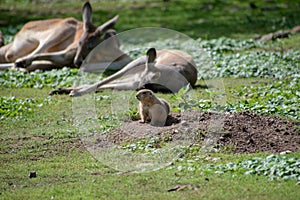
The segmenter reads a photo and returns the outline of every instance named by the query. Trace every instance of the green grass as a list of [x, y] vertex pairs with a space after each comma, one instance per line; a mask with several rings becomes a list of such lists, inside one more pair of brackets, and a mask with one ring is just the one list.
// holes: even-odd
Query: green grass
[[[76, 100], [66, 96], [56, 96], [48, 97], [48, 92], [54, 88], [70, 86], [77, 77], [77, 70], [62, 69], [45, 72], [22, 73], [11, 71], [0, 72], [0, 199], [298, 199], [300, 195], [297, 180], [284, 180], [280, 177], [274, 181], [265, 175], [245, 175], [245, 169], [240, 168], [229, 170], [228, 163], [240, 164], [250, 160], [269, 157], [268, 153], [242, 154], [232, 154], [229, 146], [227, 151], [211, 153], [200, 153], [193, 148], [182, 158], [176, 160], [173, 165], [154, 171], [139, 173], [126, 173], [118, 172], [95, 158], [85, 147], [80, 134], [85, 131], [77, 124], [74, 108]], [[186, 94], [184, 89], [175, 96], [171, 94], [157, 94], [170, 102], [174, 111], [190, 108], [202, 111], [210, 109], [235, 112], [243, 110], [249, 110], [262, 114], [272, 114], [292, 120], [299, 121], [299, 70], [299, 52], [300, 36], [296, 35], [269, 43], [260, 43], [249, 39], [261, 34], [292, 27], [300, 23], [299, 1], [254, 1], [259, 9], [250, 9], [248, 1], [171, 1], [167, 2], [159, 1], [121, 1], [116, 7], [114, 1], [92, 1], [94, 21], [98, 24], [117, 14], [121, 16], [116, 28], [119, 32], [133, 28], [149, 26], [164, 27], [179, 31], [197, 40], [192, 44], [171, 44], [167, 41], [160, 41], [154, 45], [158, 48], [167, 48], [176, 47], [187, 51], [192, 54], [199, 67], [198, 87]], [[0, 25], [6, 39], [9, 40], [24, 23], [30, 20], [58, 17], [75, 17], [80, 20], [82, 2], [62, 1], [46, 4], [41, 1], [7, 1], [0, 1]], [[137, 109], [133, 91], [114, 91], [106, 90], [96, 94], [95, 99], [84, 98], [79, 102], [96, 108], [97, 125], [87, 131], [105, 132], [115, 128], [120, 120], [136, 116]], [[215, 65], [201, 66], [202, 58], [198, 50], [200, 44]], [[132, 53], [134, 57], [144, 53], [147, 44], [138, 47], [141, 51]], [[299, 151], [284, 156], [293, 159], [300, 159]], [[280, 8], [270, 11], [262, 11], [261, 7], [271, 7], [276, 5]], [[95, 125], [92, 121], [85, 120], [82, 126]], [[36, 178], [27, 177], [32, 170], [38, 174]], [[130, 96], [123, 105], [119, 103], [124, 96]], [[150, 142], [141, 141], [138, 145], [143, 148]], [[221, 86], [220, 91], [215, 90], [210, 86]], [[85, 117], [91, 110], [81, 110]], [[167, 192], [179, 186], [181, 190]], [[218, 174], [220, 168], [226, 171]], [[290, 170], [288, 165], [282, 170]]]
[[[26, 199], [48, 198], [69, 199], [163, 199], [197, 199], [201, 198], [210, 199], [281, 199], [288, 197], [295, 200], [299, 194], [294, 183], [271, 182], [263, 178], [257, 179], [256, 177], [236, 176], [229, 174], [222, 175], [179, 172], [175, 170], [164, 172], [159, 171], [154, 173], [116, 175], [105, 174], [103, 175], [99, 174], [93, 175], [88, 170], [94, 171], [101, 170], [101, 168], [93, 167], [80, 164], [74, 164], [74, 160], [65, 159], [67, 160], [58, 160], [64, 164], [74, 167], [71, 174], [68, 170], [62, 171], [53, 170], [54, 172], [49, 171], [35, 179], [28, 179], [17, 192], [11, 193], [7, 193], [7, 199], [23, 198]], [[188, 184], [191, 186], [177, 192], [168, 192], [168, 190], [173, 188], [177, 185], [183, 185]], [[81, 161], [91, 162], [89, 159], [81, 158]], [[241, 191], [237, 194], [233, 191]], [[31, 187], [35, 188], [33, 191]], [[49, 182], [45, 181], [46, 178]], [[52, 166], [57, 168], [58, 166]]]
[[[195, 152], [181, 160], [176, 161], [173, 166], [150, 172], [138, 173], [119, 174], [93, 157], [84, 147], [82, 142], [78, 136], [78, 131], [74, 123], [72, 108], [72, 99], [67, 96], [53, 96], [47, 105], [40, 107], [35, 107], [33, 113], [26, 117], [17, 119], [11, 118], [1, 120], [0, 150], [1, 166], [0, 170], [1, 190], [0, 199], [43, 199], [47, 198], [70, 199], [93, 199], [97, 198], [114, 199], [168, 199], [172, 198], [177, 199], [197, 199], [201, 198], [214, 199], [297, 199], [300, 193], [294, 180], [271, 180], [267, 177], [263, 176], [246, 175], [241, 171], [234, 171], [221, 174], [217, 174], [213, 171], [208, 171], [204, 168], [213, 165], [224, 165], [229, 162], [235, 163], [256, 157], [266, 157], [268, 154], [240, 154], [222, 153], [200, 154]], [[21, 99], [28, 98], [39, 100], [47, 99], [47, 89], [15, 88], [7, 89], [3, 88], [0, 95], [7, 96], [15, 96]], [[241, 87], [268, 82], [270, 80], [253, 78], [254, 79], [226, 79], [225, 89], [228, 90], [228, 99], [232, 102], [235, 97], [231, 92], [236, 86]], [[96, 106], [107, 109], [97, 113], [100, 117], [111, 111], [111, 99], [105, 96], [111, 96], [111, 91], [107, 90], [96, 94], [97, 102]], [[37, 178], [30, 179], [28, 176], [31, 171], [37, 172]], [[183, 189], [179, 191], [168, 192], [171, 188], [175, 188], [179, 185]], [[110, 123], [105, 122], [101, 130], [108, 130]], [[300, 158], [299, 152], [287, 156], [294, 158]], [[115, 92], [120, 96], [127, 93], [131, 96], [132, 92]], [[172, 95], [158, 94], [166, 98], [172, 100]], [[205, 89], [195, 89], [201, 94], [205, 95]], [[189, 170], [189, 167], [196, 167], [196, 170]], [[134, 101], [131, 107], [135, 107]]]
[[[107, 1], [91, 1], [94, 11], [94, 22], [99, 25], [109, 18], [117, 14], [120, 14], [120, 19], [116, 27], [119, 32], [135, 28], [152, 26], [169, 28], [186, 34], [194, 38], [217, 38], [222, 36], [240, 38], [247, 38], [252, 37], [281, 29], [287, 29], [300, 24], [300, 3], [296, 0], [291, 1], [281, 0], [264, 2], [258, 1], [221, 1], [217, 0], [209, 1], [186, 0], [182, 1], [177, 0], [165, 1], [132, 1], [128, 0], [115, 2]], [[74, 17], [81, 20], [81, 12], [82, 2], [78, 1], [57, 1], [45, 4], [43, 0], [33, 2], [22, 0], [15, 1], [7, 0], [1, 2], [0, 25], [3, 27], [19, 25], [31, 20], [62, 17]], [[250, 9], [250, 2], [254, 3], [259, 7], [256, 9]], [[271, 10], [263, 10], [277, 5], [277, 9]]]

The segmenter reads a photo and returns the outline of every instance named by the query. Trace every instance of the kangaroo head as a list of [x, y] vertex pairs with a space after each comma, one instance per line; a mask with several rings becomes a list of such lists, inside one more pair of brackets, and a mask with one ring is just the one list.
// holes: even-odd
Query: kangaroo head
[[109, 31], [115, 24], [118, 19], [118, 15], [98, 27], [93, 24], [92, 21], [92, 8], [89, 2], [86, 2], [83, 7], [82, 13], [83, 21], [83, 32], [78, 42], [78, 46], [75, 58], [74, 59], [74, 64], [79, 68], [83, 61], [90, 52], [98, 45], [103, 41], [112, 35], [114, 32]]

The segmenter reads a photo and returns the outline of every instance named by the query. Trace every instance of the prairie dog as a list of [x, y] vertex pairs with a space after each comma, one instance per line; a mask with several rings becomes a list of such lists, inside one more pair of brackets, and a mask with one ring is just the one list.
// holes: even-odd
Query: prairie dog
[[139, 100], [138, 109], [141, 118], [140, 122], [143, 123], [150, 121], [150, 124], [154, 126], [164, 126], [168, 115], [170, 110], [170, 107], [167, 101], [163, 99], [156, 97], [152, 91], [147, 89], [143, 89], [139, 91], [138, 91], [135, 97]]

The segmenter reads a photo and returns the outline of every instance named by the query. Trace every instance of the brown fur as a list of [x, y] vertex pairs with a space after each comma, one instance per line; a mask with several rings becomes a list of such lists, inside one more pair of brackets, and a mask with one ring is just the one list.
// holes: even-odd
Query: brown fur
[[139, 91], [138, 91], [135, 97], [139, 100], [138, 109], [141, 118], [140, 122], [143, 123], [150, 121], [150, 124], [154, 126], [164, 126], [168, 115], [170, 110], [170, 107], [167, 101], [163, 99], [156, 97], [152, 91], [147, 89], [143, 89]]
[[[135, 90], [145, 88], [155, 91], [167, 91], [175, 93], [179, 91], [183, 87], [189, 85], [194, 86], [197, 80], [197, 75], [198, 73], [195, 62], [193, 60], [192, 56], [182, 51], [173, 49], [169, 50], [164, 49], [156, 51], [156, 48], [150, 48], [147, 52], [147, 56], [142, 56], [127, 64], [124, 68], [112, 75], [102, 80], [90, 85], [69, 88], [66, 90], [71, 91], [70, 96], [80, 96], [92, 92], [104, 89], [127, 90]], [[51, 92], [55, 93], [56, 91]]]
[[[11, 43], [1, 47], [1, 40], [3, 44], [3, 40], [0, 33], [0, 70], [4, 70], [18, 67], [23, 71], [32, 71], [38, 69], [46, 70], [65, 67], [80, 67], [82, 63], [89, 53], [102, 42], [106, 39], [110, 37], [104, 50], [100, 51], [97, 55], [99, 65], [94, 69], [83, 69], [89, 71], [96, 71], [102, 68], [102, 70], [106, 68], [107, 64], [112, 62], [116, 65], [115, 68], [119, 69], [123, 67], [132, 60], [119, 49], [119, 45], [117, 37], [110, 30], [114, 25], [119, 17], [117, 16], [109, 20], [100, 26], [92, 25], [92, 9], [90, 3], [86, 2], [83, 7], [82, 13], [83, 21], [79, 21], [73, 18], [40, 20], [28, 22], [22, 28], [16, 35]], [[114, 60], [119, 57], [125, 62], [115, 62]]]

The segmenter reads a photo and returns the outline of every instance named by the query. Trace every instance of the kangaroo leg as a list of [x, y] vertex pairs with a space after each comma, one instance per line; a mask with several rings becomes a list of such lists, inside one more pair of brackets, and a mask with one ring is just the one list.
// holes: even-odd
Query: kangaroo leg
[[34, 71], [38, 69], [42, 70], [46, 70], [57, 69], [61, 68], [61, 66], [56, 65], [53, 63], [49, 61], [34, 61], [29, 67], [25, 68], [18, 68], [22, 71], [25, 72], [29, 72]]
[[50, 95], [58, 95], [65, 94], [69, 94], [76, 88], [73, 87], [69, 87], [71, 88], [60, 88], [53, 90], [48, 93]]
[[18, 37], [18, 35], [17, 35], [12, 43], [10, 43], [10, 45], [6, 52], [5, 53], [5, 57], [8, 63], [9, 62], [14, 62], [19, 58], [23, 57], [29, 54], [35, 50], [38, 47], [39, 43], [37, 40], [31, 40], [23, 39], [22, 37]]
[[74, 86], [76, 87], [62, 88], [60, 88], [52, 90], [48, 93], [49, 95], [64, 94], [69, 94], [74, 90], [79, 89], [85, 86], [76, 86], [78, 87]]
[[11, 62], [11, 63], [14, 61], [7, 60], [6, 55], [7, 51], [11, 48], [12, 44], [11, 43], [4, 46], [0, 47], [0, 63], [7, 63]]
[[5, 70], [10, 69], [14, 67], [14, 63], [1, 63], [0, 66], [0, 70]]
[[138, 89], [139, 82], [133, 81], [131, 82], [117, 83], [111, 84], [107, 84], [102, 86], [98, 88], [97, 87], [97, 91], [101, 90], [102, 89], [107, 89], [124, 90], [134, 90]]
[[[23, 57], [18, 56], [20, 57], [16, 60], [16, 66], [25, 68], [29, 66], [34, 60], [48, 60], [59, 64], [63, 62], [65, 58], [63, 54], [69, 53], [64, 50], [56, 52], [50, 53], [46, 53], [47, 51], [58, 44], [62, 41], [68, 38], [72, 33], [67, 34], [65, 33], [61, 33], [59, 34], [52, 34], [55, 36], [52, 36], [44, 40], [40, 41], [36, 48], [29, 54]], [[59, 60], [59, 61], [56, 60], [60, 59]], [[75, 52], [74, 55], [75, 57]]]
[[9, 61], [7, 60], [5, 55], [6, 55], [7, 50], [11, 47], [11, 43], [7, 45], [3, 45], [5, 44], [2, 33], [0, 30], [0, 70], [4, 70], [12, 68], [14, 66], [13, 63], [8, 63]]
[[[55, 67], [53, 68], [60, 68], [64, 66], [68, 66], [73, 65], [73, 60], [75, 56], [76, 52], [76, 51], [75, 47], [74, 49], [59, 51], [60, 52], [43, 53], [37, 54], [27, 58], [18, 60], [16, 61], [16, 65], [17, 67], [28, 68], [34, 69], [34, 67], [31, 67], [32, 62], [37, 61], [50, 61]], [[37, 66], [36, 69], [39, 69]]]

